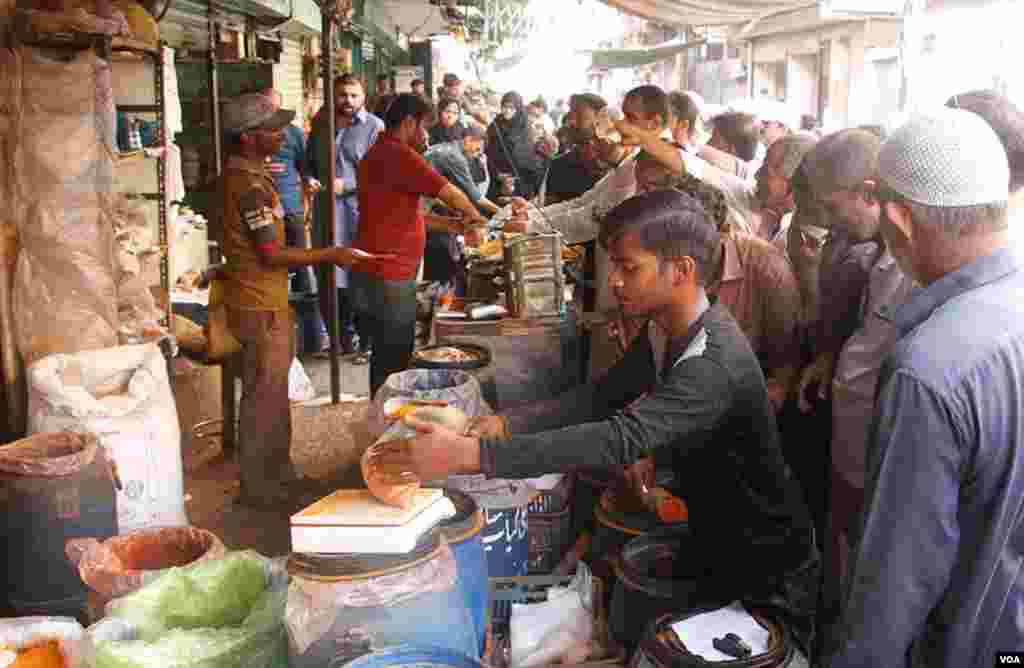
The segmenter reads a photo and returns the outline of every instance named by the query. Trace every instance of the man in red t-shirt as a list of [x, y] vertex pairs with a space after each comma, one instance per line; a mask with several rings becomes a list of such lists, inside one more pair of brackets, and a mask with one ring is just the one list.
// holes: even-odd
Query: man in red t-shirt
[[[414, 347], [416, 304], [416, 275], [424, 253], [427, 227], [450, 233], [467, 235], [467, 241], [475, 245], [479, 240], [479, 229], [487, 226], [486, 222], [463, 192], [435, 171], [416, 149], [426, 145], [428, 127], [434, 118], [431, 103], [416, 95], [407, 93], [395, 96], [384, 116], [386, 128], [358, 166], [360, 226], [354, 247], [373, 253], [373, 249], [384, 249], [396, 258], [382, 262], [366, 261], [351, 277], [353, 306], [366, 323], [374, 348], [370, 366], [370, 388], [374, 394], [390, 374], [406, 369]], [[420, 207], [420, 197], [437, 198], [464, 215], [460, 220], [424, 215]]]

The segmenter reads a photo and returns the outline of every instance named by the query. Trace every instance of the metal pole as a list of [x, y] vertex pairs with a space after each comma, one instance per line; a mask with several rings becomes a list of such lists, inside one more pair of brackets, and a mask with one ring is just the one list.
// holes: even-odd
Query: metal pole
[[215, 175], [220, 176], [222, 169], [222, 160], [221, 125], [219, 113], [219, 82], [216, 51], [219, 32], [219, 25], [214, 19], [212, 0], [208, 5], [208, 62], [210, 93], [210, 107], [213, 146], [214, 152], [214, 165]]
[[[323, 87], [324, 91], [323, 120], [325, 127], [324, 139], [328, 142], [328, 178], [322, 192], [327, 201], [326, 208], [328, 212], [325, 234], [327, 248], [336, 244], [336, 230], [337, 218], [335, 185], [336, 173], [336, 133], [335, 100], [333, 94], [334, 64], [333, 33], [336, 18], [333, 10], [328, 10], [325, 5], [322, 10], [322, 33], [321, 56], [323, 60]], [[327, 290], [328, 330], [330, 345], [331, 394], [333, 403], [337, 405], [340, 401], [341, 384], [339, 355], [338, 306], [338, 294], [336, 279], [337, 267], [330, 263], [327, 272], [327, 285], [319, 288]]]

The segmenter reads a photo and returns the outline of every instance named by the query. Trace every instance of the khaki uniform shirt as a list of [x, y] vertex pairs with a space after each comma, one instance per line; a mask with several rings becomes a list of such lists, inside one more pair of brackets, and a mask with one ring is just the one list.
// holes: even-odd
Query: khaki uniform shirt
[[221, 178], [224, 236], [223, 249], [226, 260], [225, 302], [228, 306], [243, 310], [260, 310], [273, 311], [288, 309], [288, 267], [268, 267], [262, 261], [259, 246], [272, 243], [283, 244], [285, 240], [284, 212], [273, 181], [264, 163], [256, 163], [239, 156], [232, 156], [228, 161]]

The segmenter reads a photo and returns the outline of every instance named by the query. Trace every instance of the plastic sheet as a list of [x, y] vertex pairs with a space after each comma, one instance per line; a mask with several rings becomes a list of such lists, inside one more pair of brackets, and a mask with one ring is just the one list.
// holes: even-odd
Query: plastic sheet
[[217, 560], [173, 571], [139, 591], [108, 605], [109, 617], [88, 630], [96, 644], [96, 658], [92, 668], [274, 668], [287, 666], [287, 645], [282, 621], [287, 592], [286, 578], [278, 565], [252, 552], [238, 552]]
[[223, 557], [227, 551], [220, 539], [209, 531], [192, 527], [183, 527], [136, 531], [101, 542], [93, 538], [68, 540], [66, 550], [69, 560], [76, 565], [83, 581], [94, 591], [108, 598], [119, 597], [135, 591], [163, 575], [169, 568], [190, 565]]
[[31, 477], [58, 477], [72, 475], [92, 463], [98, 451], [98, 441], [94, 435], [69, 432], [57, 432], [36, 434], [0, 447], [0, 471]]
[[7, 647], [22, 650], [39, 646], [51, 641], [57, 641], [66, 668], [87, 668], [93, 652], [93, 645], [89, 637], [77, 621], [68, 617], [22, 617], [16, 618], [0, 619], [0, 647]]
[[[371, 645], [381, 640], [372, 633], [374, 624], [381, 625], [380, 618], [388, 616], [388, 609], [393, 610], [398, 622], [402, 621], [402, 605], [416, 598], [434, 593], [454, 592], [457, 602], [462, 600], [455, 590], [457, 575], [457, 563], [449, 547], [443, 544], [436, 557], [429, 558], [417, 565], [391, 574], [328, 581], [294, 577], [290, 587], [285, 617], [285, 623], [293, 651], [301, 654], [329, 633], [333, 636], [350, 635], [352, 639], [361, 638]], [[446, 619], [461, 611], [455, 609], [445, 610], [438, 607], [436, 619]], [[469, 614], [463, 603], [457, 603], [470, 627]]]
[[12, 289], [17, 345], [27, 365], [47, 355], [110, 347], [117, 344], [117, 293], [114, 263], [115, 248], [108, 204], [113, 182], [113, 102], [109, 88], [110, 66], [88, 49], [69, 60], [52, 59], [36, 48], [22, 47], [0, 53], [0, 128], [4, 133], [2, 162], [6, 163], [4, 202], [7, 219], [17, 227], [21, 246]]
[[376, 394], [371, 404], [368, 419], [372, 435], [379, 438], [391, 425], [384, 406], [389, 399], [402, 398], [432, 401], [443, 401], [458, 408], [470, 418], [493, 414], [492, 409], [483, 398], [480, 385], [475, 377], [464, 371], [441, 369], [414, 369], [391, 375]]

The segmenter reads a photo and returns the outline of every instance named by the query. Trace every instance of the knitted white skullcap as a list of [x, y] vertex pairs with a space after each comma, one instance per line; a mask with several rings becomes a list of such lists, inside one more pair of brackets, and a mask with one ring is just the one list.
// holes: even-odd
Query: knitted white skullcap
[[940, 108], [914, 115], [893, 133], [883, 145], [879, 155], [879, 173], [883, 181], [897, 193], [917, 203], [941, 207], [969, 206], [1008, 201], [1009, 168], [1005, 150], [991, 127], [978, 115], [962, 110]]

